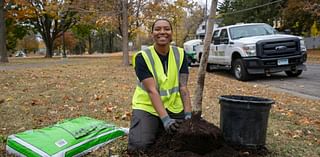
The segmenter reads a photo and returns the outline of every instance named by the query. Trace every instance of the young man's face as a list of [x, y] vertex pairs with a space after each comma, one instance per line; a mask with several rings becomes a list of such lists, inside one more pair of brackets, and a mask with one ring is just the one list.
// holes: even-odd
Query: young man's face
[[154, 27], [152, 31], [152, 36], [156, 44], [162, 46], [169, 45], [172, 40], [172, 31], [169, 22], [164, 20], [158, 20], [154, 25]]

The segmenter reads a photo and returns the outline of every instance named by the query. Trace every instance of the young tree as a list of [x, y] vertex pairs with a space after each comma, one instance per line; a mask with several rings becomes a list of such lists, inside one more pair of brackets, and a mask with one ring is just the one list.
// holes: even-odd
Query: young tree
[[4, 4], [4, 0], [0, 0], [0, 62], [9, 62], [8, 59], [8, 57], [6, 47], [6, 33], [5, 20], [4, 13], [5, 15]]
[[213, 32], [213, 28], [215, 20], [216, 13], [217, 3], [218, 0], [212, 0], [211, 5], [210, 12], [208, 20], [208, 25], [207, 25], [205, 37], [204, 42], [204, 47], [203, 55], [202, 55], [199, 68], [198, 73], [197, 81], [194, 100], [193, 101], [192, 106], [195, 117], [196, 117], [200, 118], [202, 113], [202, 101], [203, 93], [205, 78], [205, 71], [207, 64], [209, 54], [210, 46], [212, 39]]

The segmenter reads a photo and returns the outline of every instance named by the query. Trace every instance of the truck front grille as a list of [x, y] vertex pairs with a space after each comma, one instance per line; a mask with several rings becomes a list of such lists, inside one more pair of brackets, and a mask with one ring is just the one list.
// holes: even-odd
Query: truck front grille
[[268, 40], [259, 41], [257, 44], [257, 55], [264, 58], [277, 57], [282, 57], [300, 54], [300, 42], [299, 38], [286, 38], [282, 39], [278, 39]]

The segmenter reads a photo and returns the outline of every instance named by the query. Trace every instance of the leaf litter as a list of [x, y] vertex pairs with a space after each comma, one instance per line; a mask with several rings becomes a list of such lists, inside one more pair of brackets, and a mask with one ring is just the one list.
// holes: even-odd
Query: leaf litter
[[[4, 137], [24, 130], [40, 128], [50, 125], [67, 118], [73, 118], [84, 115], [114, 123], [118, 126], [129, 127], [131, 114], [131, 98], [134, 91], [136, 78], [132, 67], [123, 67], [121, 57], [100, 58], [86, 58], [68, 59], [73, 61], [63, 66], [49, 66], [41, 68], [34, 68], [26, 70], [20, 69], [8, 72], [6, 71], [1, 71], [0, 80], [0, 87], [1, 91], [0, 100], [0, 136]], [[267, 147], [271, 153], [266, 156], [315, 156], [320, 153], [320, 121], [320, 103], [319, 101], [302, 98], [285, 93], [270, 90], [267, 86], [236, 81], [229, 74], [221, 73], [207, 73], [206, 77], [203, 102], [203, 113], [202, 117], [209, 122], [215, 124], [219, 124], [219, 114], [220, 106], [217, 98], [221, 95], [245, 95], [271, 98], [276, 102], [273, 106], [270, 113], [267, 137]], [[108, 145], [88, 155], [89, 156], [106, 156], [106, 154], [125, 155], [127, 137], [123, 137], [115, 142]], [[189, 84], [189, 88], [192, 98], [196, 82], [197, 67], [190, 68]], [[1, 144], [0, 154], [5, 154], [5, 139]], [[244, 156], [248, 152], [243, 152]], [[287, 144], [283, 144], [284, 140]]]

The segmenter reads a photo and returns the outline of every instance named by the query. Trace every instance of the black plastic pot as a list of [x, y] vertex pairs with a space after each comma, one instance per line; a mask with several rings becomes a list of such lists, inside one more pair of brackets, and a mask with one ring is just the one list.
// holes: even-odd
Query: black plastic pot
[[220, 127], [223, 133], [223, 136], [226, 142], [232, 145], [239, 146], [247, 148], [260, 148], [265, 145], [267, 128], [269, 112], [272, 104], [275, 102], [271, 99], [256, 97], [248, 96], [226, 95], [219, 97], [219, 102], [221, 107], [220, 114]]

